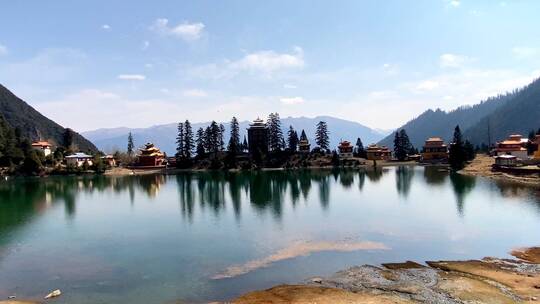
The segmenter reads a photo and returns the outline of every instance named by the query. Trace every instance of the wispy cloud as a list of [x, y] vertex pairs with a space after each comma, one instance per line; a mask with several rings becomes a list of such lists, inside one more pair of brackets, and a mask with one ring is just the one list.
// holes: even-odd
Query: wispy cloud
[[144, 51], [145, 51], [149, 48], [150, 44], [150, 42], [146, 40], [144, 41], [143, 41], [141, 49]]
[[186, 97], [197, 97], [195, 98], [207, 97], [208, 95], [209, 94], [205, 91], [200, 89], [188, 89], [183, 91], [182, 90], [182, 95]]
[[285, 84], [284, 83], [283, 88], [288, 89], [296, 89], [297, 87], [296, 85], [290, 84]]
[[445, 68], [456, 68], [461, 67], [467, 62], [471, 59], [470, 58], [466, 56], [448, 53], [441, 55], [439, 61], [440, 67]]
[[162, 35], [174, 37], [182, 39], [185, 41], [194, 41], [200, 39], [204, 31], [205, 27], [204, 23], [198, 22], [192, 23], [188, 22], [184, 22], [174, 26], [169, 26], [169, 20], [165, 18], [158, 18], [150, 28], [156, 32]]
[[146, 76], [141, 74], [121, 74], [117, 76], [118, 79], [123, 80], [130, 80], [141, 81], [146, 79]]
[[107, 24], [105, 24], [101, 26], [102, 29], [107, 31], [111, 29], [111, 26]]
[[447, 2], [450, 7], [452, 7], [456, 8], [460, 6], [461, 4], [460, 0], [451, 0], [447, 1]]
[[0, 45], [0, 56], [5, 55], [9, 52], [8, 51], [7, 47], [1, 44]]
[[512, 48], [512, 52], [514, 56], [522, 59], [524, 58], [528, 58], [536, 56], [540, 53], [540, 49], [538, 48], [519, 46], [517, 47]]
[[239, 60], [229, 64], [232, 68], [244, 70], [258, 71], [262, 72], [269, 73], [279, 70], [296, 68], [300, 68], [304, 67], [303, 50], [299, 47], [295, 47], [292, 53], [278, 53], [272, 50], [260, 51], [248, 54]]
[[279, 99], [283, 104], [288, 105], [295, 105], [302, 104], [306, 101], [301, 97], [283, 97]]

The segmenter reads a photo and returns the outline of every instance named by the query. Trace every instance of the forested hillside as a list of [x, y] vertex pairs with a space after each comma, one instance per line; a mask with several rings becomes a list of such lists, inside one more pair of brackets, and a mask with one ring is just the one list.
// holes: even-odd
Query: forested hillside
[[[4, 86], [0, 85], [0, 113], [11, 127], [20, 131], [20, 135], [31, 140], [47, 140], [53, 142], [53, 144], [62, 145], [65, 128], [46, 117], [22, 100], [16, 96]], [[98, 150], [93, 144], [75, 131], [73, 134], [73, 144], [77, 146], [79, 150], [94, 152]]]

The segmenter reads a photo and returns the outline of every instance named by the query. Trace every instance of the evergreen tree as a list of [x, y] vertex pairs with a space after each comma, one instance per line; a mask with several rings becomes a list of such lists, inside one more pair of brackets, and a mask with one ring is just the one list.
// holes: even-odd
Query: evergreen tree
[[449, 154], [449, 161], [451, 168], [455, 170], [459, 170], [463, 168], [466, 160], [464, 145], [461, 132], [459, 125], [457, 125], [454, 131], [453, 141], [450, 145]]
[[42, 167], [42, 164], [37, 152], [38, 151], [31, 151], [24, 159], [21, 169], [23, 173], [31, 175], [37, 174], [41, 171]]
[[284, 141], [280, 118], [278, 113], [271, 113], [268, 118], [267, 122], [268, 132], [268, 139], [270, 151], [281, 151], [284, 147]]
[[230, 137], [228, 146], [228, 150], [229, 152], [234, 154], [235, 155], [241, 151], [242, 149], [240, 142], [239, 125], [238, 121], [236, 117], [233, 117], [230, 124]]
[[74, 137], [73, 130], [69, 128], [67, 128], [64, 130], [63, 139], [63, 144], [66, 149], [71, 152], [73, 152], [74, 147], [73, 146], [74, 142], [73, 141]]
[[289, 127], [288, 136], [288, 147], [289, 151], [294, 152], [298, 151], [297, 150], [299, 140], [298, 137], [297, 133], [292, 126]]
[[243, 152], [247, 152], [249, 148], [246, 136], [244, 134], [244, 137], [242, 145], [242, 150]]
[[316, 143], [320, 149], [324, 151], [324, 152], [328, 151], [329, 147], [329, 133], [328, 128], [326, 122], [322, 121], [319, 121], [316, 128]]
[[404, 128], [399, 131], [395, 132], [394, 143], [394, 154], [396, 158], [400, 161], [402, 161], [406, 159], [408, 154], [414, 154], [414, 148], [410, 142], [409, 138]]
[[128, 136], [127, 153], [129, 157], [133, 156], [134, 150], [134, 142], [133, 137], [131, 132], [129, 132]]
[[363, 144], [363, 143], [359, 137], [358, 136], [356, 143], [356, 153], [357, 157], [365, 158], [367, 157], [365, 148]]
[[218, 135], [219, 147], [219, 151], [224, 151], [224, 145], [225, 147], [224, 138], [225, 128], [223, 124], [219, 124], [219, 131]]
[[473, 160], [476, 156], [476, 151], [473, 145], [470, 141], [466, 140], [464, 144], [464, 148], [465, 158], [468, 162], [469, 161]]
[[196, 153], [198, 158], [202, 158], [204, 155], [206, 151], [205, 150], [205, 132], [203, 128], [201, 127], [197, 130], [196, 139]]
[[177, 130], [176, 145], [177, 143], [176, 153], [175, 155], [177, 159], [177, 161], [182, 158], [184, 157], [184, 151], [185, 153], [184, 146], [184, 127], [183, 123], [179, 122], [177, 126]]
[[184, 123], [184, 133], [183, 138], [184, 142], [183, 147], [184, 150], [183, 155], [184, 155], [186, 159], [191, 159], [192, 155], [192, 152], [195, 147], [195, 146], [193, 138], [193, 132], [191, 124], [187, 119]]

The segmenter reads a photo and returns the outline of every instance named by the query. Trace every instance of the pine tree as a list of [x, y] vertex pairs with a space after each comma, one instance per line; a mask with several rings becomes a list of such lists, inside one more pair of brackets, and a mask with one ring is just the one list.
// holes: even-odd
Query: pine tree
[[230, 137], [228, 145], [228, 151], [236, 155], [238, 153], [242, 150], [240, 143], [239, 125], [238, 121], [236, 117], [233, 117], [230, 124]]
[[246, 136], [244, 135], [242, 146], [242, 151], [244, 152], [248, 151], [249, 148]]
[[414, 154], [414, 149], [404, 128], [399, 131], [395, 131], [394, 144], [394, 154], [396, 158], [397, 159], [401, 161], [405, 160], [409, 154]]
[[195, 139], [196, 145], [196, 153], [198, 158], [202, 158], [204, 156], [205, 152], [205, 132], [203, 128], [201, 127], [197, 130], [196, 137], [196, 141]]
[[177, 126], [177, 130], [176, 145], [177, 143], [176, 153], [175, 155], [177, 159], [183, 158], [185, 156], [184, 153], [185, 152], [184, 147], [184, 127], [183, 123], [179, 122]]
[[289, 127], [288, 136], [288, 147], [289, 151], [293, 152], [297, 152], [298, 142], [299, 141], [297, 133], [292, 126]]
[[64, 131], [63, 138], [63, 144], [66, 149], [67, 150], [71, 152], [72, 152], [74, 141], [74, 133], [72, 129], [68, 128], [67, 127]]
[[133, 137], [131, 132], [130, 131], [128, 136], [127, 153], [129, 157], [133, 156], [134, 150], [134, 142]]
[[317, 125], [316, 132], [316, 143], [320, 149], [326, 152], [329, 148], [329, 134], [326, 122], [322, 121], [319, 121]]
[[219, 151], [224, 151], [225, 144], [224, 142], [224, 138], [225, 128], [223, 124], [219, 124], [218, 143], [219, 141]]
[[268, 132], [268, 138], [269, 146], [271, 151], [281, 151], [284, 147], [284, 141], [280, 118], [278, 113], [271, 113], [268, 118], [267, 122]]
[[192, 155], [192, 152], [195, 146], [193, 139], [193, 133], [191, 123], [187, 119], [184, 123], [184, 130], [183, 141], [184, 139], [183, 148], [184, 149], [183, 154], [186, 159], [191, 159]]
[[453, 141], [450, 145], [449, 152], [449, 161], [451, 168], [455, 170], [459, 170], [463, 168], [466, 160], [464, 145], [461, 132], [459, 125], [457, 125], [454, 131]]
[[356, 145], [356, 151], [357, 157], [366, 158], [367, 155], [366, 154], [365, 148], [360, 138], [357, 138]]

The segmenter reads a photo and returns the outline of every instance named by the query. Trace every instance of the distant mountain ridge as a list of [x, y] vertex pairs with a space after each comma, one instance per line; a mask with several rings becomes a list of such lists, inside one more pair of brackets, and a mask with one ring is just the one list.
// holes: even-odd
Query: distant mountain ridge
[[[512, 133], [519, 133], [526, 136], [530, 130], [540, 128], [540, 80], [538, 79], [525, 87], [506, 94], [490, 98], [473, 106], [460, 107], [452, 111], [446, 112], [439, 109], [435, 110], [428, 110], [397, 129], [405, 129], [413, 145], [419, 149], [423, 146], [425, 140], [430, 137], [437, 136], [448, 142], [452, 139], [455, 126], [459, 125], [466, 139], [470, 140], [473, 144], [478, 145], [493, 143], [506, 137]], [[392, 133], [378, 143], [393, 147], [393, 135]], [[491, 130], [488, 137], [488, 121]]]
[[[62, 144], [65, 128], [43, 115], [14, 94], [0, 83], [0, 112], [11, 127], [21, 130], [21, 135], [32, 140], [45, 140], [52, 141], [53, 144]], [[91, 142], [79, 134], [74, 131], [73, 138], [73, 143], [82, 151], [88, 151], [93, 152], [97, 151], [96, 146]]]
[[[171, 124], [158, 125], [147, 128], [128, 128], [124, 127], [105, 129], [99, 129], [81, 133], [94, 142], [99, 149], [109, 153], [115, 150], [123, 151], [126, 149], [128, 132], [132, 132], [137, 148], [147, 142], [152, 142], [170, 155], [174, 154], [176, 147], [175, 140], [177, 133], [177, 123], [169, 123]], [[365, 144], [377, 142], [386, 135], [356, 122], [346, 120], [328, 116], [319, 116], [314, 118], [300, 117], [296, 118], [290, 117], [280, 119], [285, 138], [290, 125], [292, 125], [299, 134], [303, 128], [314, 148], [315, 144], [314, 141], [316, 125], [318, 121], [326, 121], [328, 125], [330, 133], [330, 143], [333, 148], [337, 147], [340, 140], [348, 140], [354, 143], [359, 136]], [[242, 121], [240, 124], [240, 132], [242, 141], [244, 135], [247, 135], [247, 129], [251, 121]], [[192, 123], [194, 134], [198, 128], [208, 126], [210, 122], [203, 123]], [[229, 132], [229, 122], [222, 122], [226, 128], [225, 137], [226, 144], [228, 142]]]

